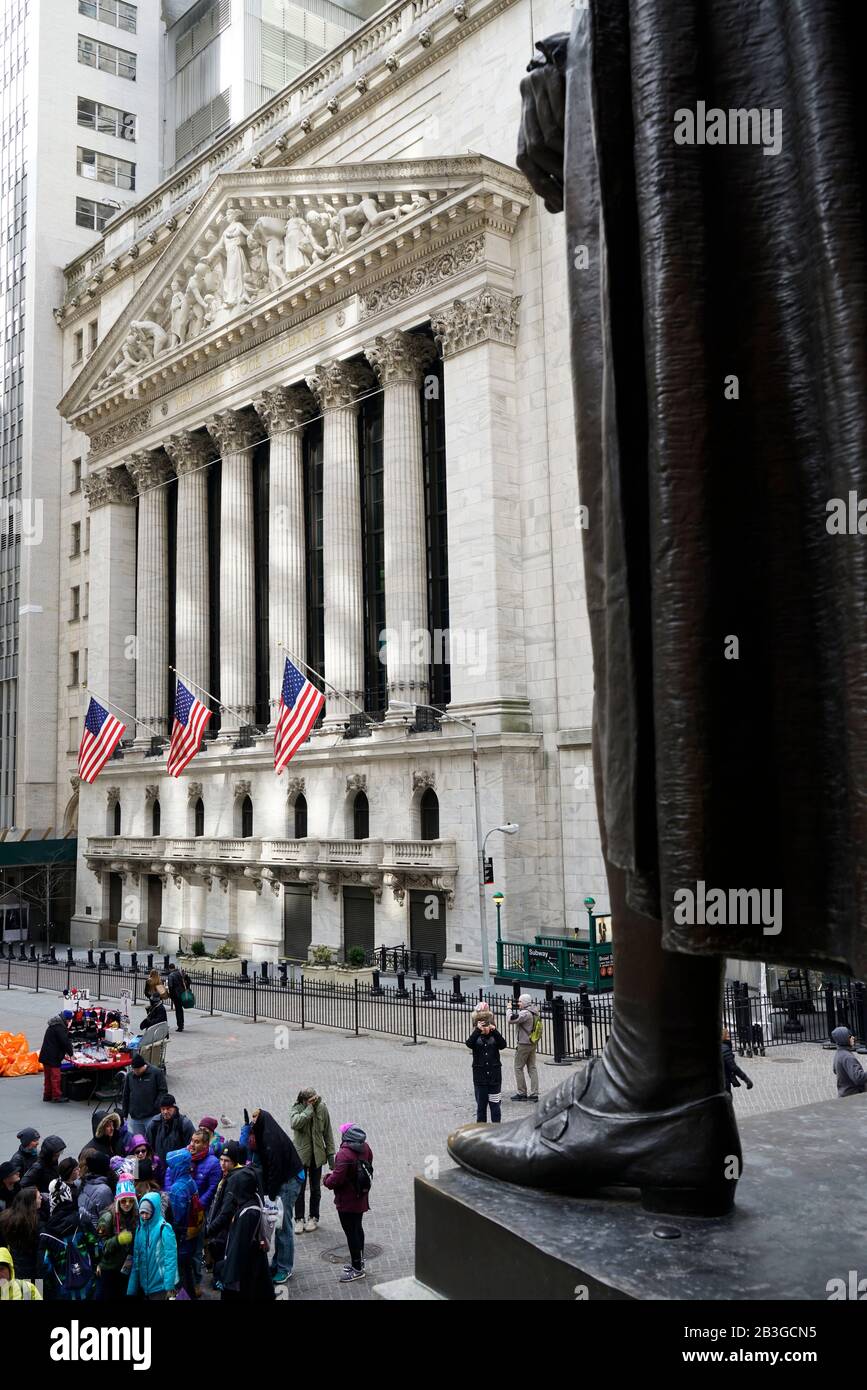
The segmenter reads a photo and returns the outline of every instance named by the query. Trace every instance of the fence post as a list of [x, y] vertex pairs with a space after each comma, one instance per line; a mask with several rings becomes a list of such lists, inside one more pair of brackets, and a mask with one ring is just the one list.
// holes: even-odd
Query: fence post
[[854, 985], [855, 1022], [858, 1040], [863, 1044], [867, 1041], [867, 996], [867, 989], [863, 981], [856, 981]]
[[67, 973], [66, 986], [67, 994], [71, 986], [71, 948], [70, 950], [69, 957], [67, 963]]
[[359, 1033], [359, 984], [358, 979], [356, 976], [353, 981], [354, 987], [354, 1015], [355, 1033], [357, 1037]]
[[102, 958], [97, 969], [97, 999], [101, 1000], [101, 984], [102, 962]]
[[35, 991], [38, 995], [39, 989], [40, 962], [37, 958], [36, 965], [36, 972]]
[[453, 997], [451, 1003], [463, 1005], [463, 996], [461, 990], [461, 978], [459, 974], [454, 974], [452, 981], [452, 991]]
[[834, 987], [831, 982], [827, 982], [824, 986], [826, 1009], [826, 1016], [827, 1034], [830, 1042], [831, 1034], [836, 1026], [836, 1009], [834, 995]]
[[403, 970], [399, 970], [397, 973], [397, 988], [396, 992], [399, 997], [406, 997], [407, 993], [408, 993], [405, 986], [405, 974]]
[[300, 1002], [301, 1024], [302, 1031], [305, 1027], [305, 1013], [304, 974], [302, 969], [300, 980]]
[[94, 959], [93, 948], [88, 948], [87, 955], [87, 969], [94, 969], [95, 967]]
[[416, 986], [415, 982], [412, 982], [411, 990], [412, 1020], [412, 1038], [413, 1044], [417, 1044], [417, 1040]]
[[552, 1026], [553, 1058], [555, 1064], [562, 1064], [566, 1055], [565, 1004], [562, 995], [557, 995], [552, 1002]]
[[12, 957], [10, 955], [7, 961], [7, 990], [11, 989], [11, 963]]
[[252, 977], [253, 989], [253, 1021], [257, 1023], [257, 977], [255, 971]]
[[423, 989], [425, 997], [433, 997], [430, 972], [426, 972], [423, 977]]
[[372, 984], [371, 993], [377, 997], [382, 996], [384, 992], [380, 983], [380, 972], [378, 969], [374, 969], [372, 973]]
[[586, 984], [581, 984], [578, 993], [579, 1015], [581, 1023], [585, 1031], [585, 1041], [584, 1056], [591, 1057], [593, 1050], [593, 1043], [592, 1028], [593, 1016], [588, 987]]
[[213, 1016], [214, 1010], [214, 972], [212, 968], [210, 974], [209, 997], [209, 1010], [210, 1016]]

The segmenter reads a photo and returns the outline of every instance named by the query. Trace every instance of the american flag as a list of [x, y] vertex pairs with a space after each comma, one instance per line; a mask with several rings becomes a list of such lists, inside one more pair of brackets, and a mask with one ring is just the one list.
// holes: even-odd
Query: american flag
[[127, 727], [112, 715], [92, 697], [89, 704], [79, 749], [78, 764], [79, 775], [84, 782], [92, 783], [118, 744]]
[[285, 664], [284, 673], [274, 745], [275, 770], [278, 775], [283, 771], [300, 745], [304, 743], [325, 702], [325, 695], [299, 672], [287, 657]]
[[200, 747], [205, 728], [211, 717], [211, 711], [191, 693], [179, 678], [177, 682], [175, 715], [167, 762], [167, 772], [176, 778], [197, 752]]

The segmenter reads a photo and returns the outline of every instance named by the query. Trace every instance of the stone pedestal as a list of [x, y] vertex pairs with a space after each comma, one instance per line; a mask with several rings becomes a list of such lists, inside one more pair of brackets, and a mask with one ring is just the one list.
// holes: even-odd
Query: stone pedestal
[[746, 1165], [733, 1215], [715, 1220], [681, 1219], [644, 1213], [636, 1195], [622, 1191], [610, 1200], [565, 1198], [477, 1177], [461, 1169], [448, 1169], [438, 1181], [415, 1180], [416, 1281], [375, 1290], [381, 1298], [437, 1296], [455, 1300], [492, 1301], [709, 1300], [713, 1301], [828, 1300], [831, 1291], [846, 1287], [850, 1270], [864, 1275], [867, 1196], [863, 1179], [867, 1126], [866, 1094], [756, 1117], [740, 1125]]

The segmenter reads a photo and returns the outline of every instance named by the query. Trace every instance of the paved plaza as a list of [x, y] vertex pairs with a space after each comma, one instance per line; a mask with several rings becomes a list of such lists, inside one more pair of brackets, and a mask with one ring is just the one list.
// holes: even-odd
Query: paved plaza
[[[394, 1038], [366, 1035], [358, 1037], [322, 1027], [279, 1027], [222, 1016], [209, 1017], [193, 1010], [183, 1035], [172, 1032], [167, 1067], [169, 1085], [183, 1111], [195, 1122], [208, 1113], [227, 1116], [235, 1125], [222, 1128], [227, 1137], [237, 1137], [245, 1109], [266, 1108], [288, 1129], [288, 1111], [299, 1089], [315, 1085], [328, 1105], [335, 1128], [346, 1120], [365, 1128], [374, 1154], [375, 1177], [365, 1229], [370, 1252], [368, 1280], [340, 1287], [335, 1280], [347, 1253], [330, 1194], [324, 1189], [320, 1231], [296, 1238], [296, 1274], [286, 1289], [288, 1300], [370, 1299], [375, 1284], [413, 1273], [413, 1177], [453, 1167], [445, 1149], [449, 1131], [475, 1118], [469, 1054], [459, 1045], [429, 1042], [414, 1047]], [[765, 1058], [737, 1059], [756, 1085], [735, 1092], [735, 1109], [741, 1117], [833, 1099], [836, 1093], [829, 1052], [814, 1044], [769, 1049]], [[90, 1108], [75, 1103], [47, 1110], [41, 1101], [42, 1076], [0, 1080], [0, 1154], [5, 1158], [17, 1148], [16, 1130], [33, 1123], [42, 1134], [59, 1133], [76, 1154], [90, 1135]], [[50, 993], [0, 990], [0, 1030], [25, 1033], [31, 1046], [39, 1048], [47, 1018], [62, 1007], [62, 1000]], [[540, 1090], [558, 1083], [570, 1069], [541, 1064]], [[511, 1093], [511, 1051], [504, 1054], [504, 1095]], [[525, 1114], [522, 1104], [505, 1102], [504, 1120]]]

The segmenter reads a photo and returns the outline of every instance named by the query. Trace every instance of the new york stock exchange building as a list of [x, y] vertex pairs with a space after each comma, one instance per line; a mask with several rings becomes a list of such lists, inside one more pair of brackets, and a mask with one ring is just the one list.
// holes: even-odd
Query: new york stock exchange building
[[[124, 744], [92, 784], [77, 783], [72, 732], [87, 700], [61, 667], [61, 812], [77, 820], [79, 853], [72, 943], [107, 942], [170, 951], [201, 938], [210, 952], [229, 939], [251, 960], [305, 959], [309, 946], [406, 945], [433, 951], [447, 970], [479, 964], [480, 936], [471, 729], [424, 706], [476, 726], [483, 832], [516, 821], [520, 832], [487, 841], [504, 904], [503, 937], [526, 940], [579, 926], [586, 894], [606, 902], [590, 770], [591, 661], [585, 612], [567, 325], [563, 220], [547, 216], [514, 165], [522, 74], [533, 50], [527, 0], [411, 0], [386, 7], [305, 75], [108, 227], [102, 241], [66, 269], [66, 301], [57, 315], [70, 365], [74, 333], [98, 316], [99, 345], [83, 366], [65, 368], [63, 470], [81, 463], [82, 491], [63, 494], [62, 533], [80, 527], [64, 579], [87, 597], [74, 641], [87, 649], [86, 687], [129, 719]], [[274, 729], [286, 653], [328, 682], [321, 720], [280, 777], [274, 774]], [[177, 778], [165, 771], [177, 673], [213, 704], [202, 749]], [[534, 38], [569, 26], [567, 6], [534, 6]]]

